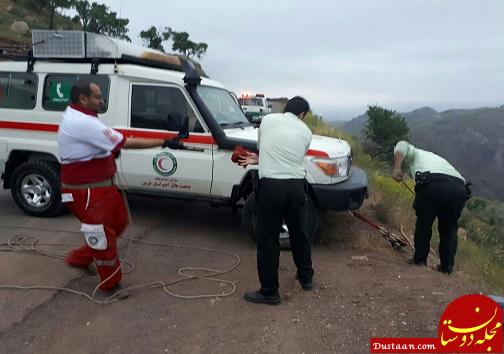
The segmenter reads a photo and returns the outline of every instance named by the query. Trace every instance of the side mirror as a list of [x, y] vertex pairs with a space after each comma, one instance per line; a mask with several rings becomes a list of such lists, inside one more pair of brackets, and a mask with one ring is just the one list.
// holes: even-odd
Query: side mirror
[[268, 104], [269, 105], [267, 106], [270, 110], [272, 108], [272, 104]]
[[182, 120], [181, 125], [182, 123], [182, 126], [176, 138], [176, 140], [180, 140], [185, 139], [189, 137], [189, 127], [188, 118], [186, 115]]

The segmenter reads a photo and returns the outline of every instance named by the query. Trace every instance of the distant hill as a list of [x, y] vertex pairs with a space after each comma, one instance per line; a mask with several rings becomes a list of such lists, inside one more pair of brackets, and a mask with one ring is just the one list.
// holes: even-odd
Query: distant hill
[[[427, 124], [440, 119], [443, 119], [443, 113], [439, 113], [432, 108], [428, 107], [422, 107], [411, 112], [405, 113], [400, 113], [406, 120], [410, 129], [414, 125], [420, 125]], [[368, 118], [366, 114], [363, 114], [349, 121], [343, 122], [343, 125], [339, 122], [330, 122], [331, 125], [340, 127], [346, 132], [352, 135], [357, 136], [361, 136], [362, 129], [366, 123]]]
[[336, 120], [338, 121], [334, 121], [328, 122], [329, 125], [336, 128], [341, 129], [345, 124], [349, 122], [350, 121]]
[[[496, 108], [456, 109], [440, 112], [428, 107], [423, 107], [407, 113], [401, 113], [405, 118], [410, 129], [410, 141], [420, 148], [435, 152], [449, 160], [460, 172], [474, 183], [475, 194], [487, 198], [504, 200], [504, 183], [501, 182], [504, 175], [504, 105]], [[359, 137], [367, 120], [367, 115], [361, 115], [340, 126], [343, 131]]]

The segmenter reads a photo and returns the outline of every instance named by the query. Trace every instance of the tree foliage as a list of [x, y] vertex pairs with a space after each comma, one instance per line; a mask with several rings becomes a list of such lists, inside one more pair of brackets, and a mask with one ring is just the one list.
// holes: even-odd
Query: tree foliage
[[189, 33], [183, 31], [181, 32], [177, 32], [170, 29], [170, 37], [173, 43], [172, 45], [172, 49], [185, 55], [185, 56], [192, 57], [196, 56], [198, 59], [205, 54], [209, 44], [202, 42], [198, 43], [194, 42], [189, 39]]
[[178, 32], [173, 30], [169, 27], [165, 27], [164, 31], [160, 32], [156, 27], [153, 26], [148, 29], [140, 32], [140, 37], [149, 48], [155, 49], [164, 52], [163, 42], [168, 41], [172, 41], [172, 50], [189, 57], [195, 57], [200, 58], [205, 54], [209, 44], [203, 42], [197, 43], [189, 39], [190, 35], [186, 31]]
[[23, 0], [23, 2], [28, 8], [33, 9], [38, 9], [36, 10], [44, 9], [49, 11], [49, 26], [48, 24], [49, 29], [54, 29], [54, 18], [55, 14], [58, 9], [67, 9], [73, 7], [73, 0]]
[[139, 36], [147, 47], [164, 52], [165, 50], [162, 43], [169, 39], [169, 35], [168, 28], [165, 28], [165, 32], [160, 32], [155, 26], [151, 26], [148, 30], [141, 31]]
[[93, 32], [131, 41], [127, 34], [128, 30], [127, 26], [129, 23], [129, 19], [118, 18], [116, 12], [110, 11], [108, 7], [105, 5], [94, 2], [91, 4], [85, 0], [76, 0], [74, 4], [77, 15], [76, 17], [80, 20], [84, 31]]
[[45, 2], [47, 2], [50, 13], [49, 25], [49, 29], [53, 29], [54, 27], [54, 16], [57, 9], [67, 9], [71, 7], [73, 1], [71, 0], [48, 0]]
[[486, 209], [487, 207], [487, 203], [484, 199], [476, 198], [472, 198], [466, 205], [467, 208], [471, 210], [481, 211]]
[[375, 150], [370, 152], [373, 156], [386, 161], [392, 161], [394, 145], [401, 140], [407, 140], [409, 129], [405, 120], [405, 118], [395, 112], [396, 111], [386, 109], [376, 105], [374, 106], [369, 106], [367, 112], [368, 120], [363, 131], [364, 136], [375, 144]]

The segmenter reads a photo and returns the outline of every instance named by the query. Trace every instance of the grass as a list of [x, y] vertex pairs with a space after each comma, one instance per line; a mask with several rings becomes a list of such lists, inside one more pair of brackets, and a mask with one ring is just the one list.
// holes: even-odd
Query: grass
[[487, 251], [476, 243], [468, 239], [464, 240], [459, 240], [459, 245], [456, 258], [456, 269], [472, 280], [481, 284], [484, 288], [494, 292], [501, 297], [504, 292], [504, 266], [489, 259]]
[[[504, 291], [504, 203], [476, 199], [466, 207], [460, 222], [467, 236], [459, 238], [455, 270], [462, 276], [481, 285], [483, 291], [489, 291], [502, 296]], [[397, 230], [401, 225], [413, 231], [416, 218], [412, 207], [414, 196], [405, 186], [393, 180], [390, 176], [390, 168], [385, 163], [374, 160], [367, 154], [359, 140], [341, 132], [325, 123], [319, 116], [308, 114], [305, 121], [314, 134], [344, 139], [349, 142], [352, 147], [354, 164], [362, 168], [368, 173], [370, 196], [367, 204], [378, 220], [389, 227]], [[437, 222], [433, 226], [433, 234], [431, 244], [432, 248], [437, 250], [439, 239], [437, 228]], [[332, 224], [326, 231], [334, 233], [333, 226], [337, 232], [338, 228]], [[412, 189], [414, 182], [409, 180], [408, 184]]]
[[414, 224], [414, 215], [411, 206], [413, 202], [413, 195], [407, 191], [406, 187], [389, 177], [383, 175], [375, 171], [372, 175], [368, 175], [370, 183], [370, 197], [373, 202], [372, 204], [377, 220], [388, 225], [410, 225]]

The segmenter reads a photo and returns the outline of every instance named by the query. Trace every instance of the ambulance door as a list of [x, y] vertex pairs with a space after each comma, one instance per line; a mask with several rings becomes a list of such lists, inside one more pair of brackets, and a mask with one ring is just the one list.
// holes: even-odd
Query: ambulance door
[[178, 86], [143, 83], [135, 83], [130, 85], [129, 120], [129, 127], [122, 132], [127, 137], [158, 138], [164, 139], [175, 136], [188, 125], [189, 135], [181, 141], [191, 150], [175, 150], [167, 148], [133, 149], [123, 149], [121, 153], [121, 161], [122, 175], [125, 180], [128, 190], [159, 194], [177, 194], [201, 196], [209, 196], [211, 187], [213, 162], [212, 157], [212, 136], [195, 110], [185, 91]]

